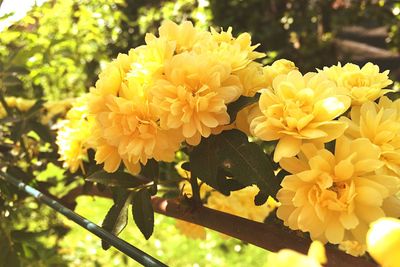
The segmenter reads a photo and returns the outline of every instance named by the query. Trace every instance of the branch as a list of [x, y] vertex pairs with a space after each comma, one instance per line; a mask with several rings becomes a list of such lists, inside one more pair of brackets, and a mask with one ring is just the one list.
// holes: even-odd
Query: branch
[[[165, 199], [153, 196], [152, 200], [154, 211], [158, 213], [202, 226], [233, 237], [273, 252], [277, 252], [281, 249], [288, 248], [306, 254], [310, 245], [311, 241], [298, 236], [294, 233], [288, 231], [273, 223], [260, 223], [230, 214], [215, 210], [202, 206], [193, 208], [183, 199]], [[328, 267], [332, 266], [351, 267], [357, 266], [370, 267], [378, 266], [365, 258], [359, 257], [354, 257], [343, 252], [332, 246], [325, 246], [328, 259]], [[111, 191], [104, 191], [100, 192], [96, 187], [93, 186], [87, 190], [78, 187], [62, 198], [63, 202], [67, 201], [70, 203], [74, 202], [75, 198], [80, 195], [88, 195], [106, 197], [111, 197]]]

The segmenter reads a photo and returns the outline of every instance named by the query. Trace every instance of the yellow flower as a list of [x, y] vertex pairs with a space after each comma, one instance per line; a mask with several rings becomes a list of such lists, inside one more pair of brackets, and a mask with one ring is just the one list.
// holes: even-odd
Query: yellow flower
[[362, 138], [352, 140], [342, 137], [336, 141], [335, 154], [325, 149], [318, 149], [312, 144], [306, 144], [302, 146], [301, 151], [297, 158], [285, 158], [280, 163], [281, 167], [292, 174], [285, 177], [281, 183], [282, 187], [276, 196], [282, 204], [277, 211], [277, 216], [284, 221], [284, 224], [295, 230], [299, 229], [310, 234], [312, 239], [335, 244], [348, 240], [353, 240], [365, 245], [365, 238], [369, 223], [385, 215], [383, 204], [384, 200], [399, 189], [400, 183], [397, 177], [386, 175], [377, 175], [373, 172], [384, 164], [379, 159], [380, 153], [378, 147], [372, 144], [368, 139]]
[[87, 158], [87, 149], [91, 147], [90, 140], [94, 123], [94, 119], [88, 116], [87, 95], [84, 95], [76, 100], [72, 108], [67, 112], [66, 119], [60, 122], [57, 127], [59, 128], [57, 134], [56, 143], [59, 148], [60, 160], [64, 162], [62, 167], [69, 168], [72, 173], [77, 171], [80, 166], [83, 169], [82, 161]]
[[322, 72], [326, 74], [329, 78], [336, 83], [338, 87], [342, 89], [345, 94], [349, 95], [352, 99], [352, 105], [360, 105], [369, 100], [373, 101], [388, 92], [390, 90], [382, 90], [393, 82], [388, 77], [389, 70], [382, 72], [381, 74], [378, 66], [369, 62], [361, 68], [355, 64], [349, 63], [343, 66], [339, 62], [337, 66], [328, 67], [324, 67]]
[[[23, 112], [27, 111], [35, 104], [36, 100], [25, 99], [21, 98], [15, 98], [15, 106], [18, 110], [19, 110]], [[15, 107], [14, 106], [10, 105], [8, 106], [13, 107]], [[7, 103], [7, 99], [6, 97], [6, 101]]]
[[169, 20], [164, 21], [159, 29], [159, 34], [160, 38], [165, 38], [166, 40], [174, 42], [176, 46], [176, 52], [179, 53], [186, 51], [191, 51], [189, 50], [195, 49], [196, 44], [198, 45], [199, 41], [203, 42], [206, 40], [211, 39], [211, 35], [209, 32], [203, 31], [196, 29], [190, 21], [183, 22], [179, 25]]
[[268, 260], [272, 263], [274, 267], [290, 267], [294, 266], [299, 267], [320, 267], [327, 262], [324, 245], [318, 241], [314, 241], [309, 248], [308, 255], [305, 255], [295, 251], [288, 249], [283, 249], [276, 253], [271, 254]]
[[260, 89], [267, 88], [268, 84], [265, 78], [263, 70], [262, 64], [255, 62], [251, 62], [248, 66], [236, 72], [236, 74], [239, 78], [243, 86], [244, 92], [243, 90], [243, 95], [246, 96], [251, 97], [255, 95]]
[[[13, 97], [5, 97], [5, 101], [8, 107], [11, 108], [15, 108], [20, 111], [25, 112], [27, 111], [35, 104], [36, 100], [32, 100], [28, 99]], [[0, 102], [0, 118], [6, 117], [7, 113], [2, 104]]]
[[259, 112], [258, 104], [254, 103], [240, 110], [237, 114], [236, 119], [234, 123], [236, 128], [247, 134], [249, 136], [251, 136], [250, 128], [250, 124], [253, 119], [257, 116], [261, 115]]
[[366, 250], [367, 245], [354, 240], [346, 240], [339, 243], [339, 249], [346, 252], [346, 253], [351, 255], [357, 257], [364, 255]]
[[284, 74], [288, 74], [290, 71], [298, 69], [293, 62], [285, 59], [279, 59], [281, 60], [276, 60], [272, 65], [268, 65], [263, 68], [263, 72], [264, 80], [267, 86], [265, 87], [271, 87], [274, 79], [278, 76]]
[[186, 52], [175, 56], [166, 64], [164, 69], [165, 75], [155, 81], [151, 91], [154, 97], [153, 102], [159, 111], [161, 127], [165, 129], [179, 129], [189, 144], [196, 145], [200, 142], [201, 136], [207, 137], [211, 134], [211, 130], [219, 126], [228, 124], [230, 119], [227, 110], [226, 104], [236, 100], [242, 94], [242, 88], [239, 80], [236, 76], [232, 75], [229, 65], [220, 62], [215, 58], [205, 54], [188, 53]]
[[56, 101], [46, 102], [44, 105], [45, 109], [43, 113], [45, 113], [41, 116], [40, 121], [44, 124], [49, 124], [51, 120], [55, 119], [58, 116], [62, 116], [66, 114], [69, 109], [71, 109], [72, 106], [76, 99], [72, 98], [68, 99], [67, 99]]
[[[254, 203], [254, 198], [260, 190], [255, 186], [249, 186], [237, 191], [232, 191], [229, 196], [225, 196], [204, 183], [202, 183], [200, 187], [200, 195], [202, 199], [206, 199], [206, 206], [210, 208], [231, 214], [259, 222], [263, 222], [266, 217], [281, 204], [271, 197], [268, 197], [267, 202], [260, 206], [256, 206]], [[191, 195], [192, 191], [191, 186], [188, 180], [185, 180], [179, 185], [185, 195]], [[181, 170], [180, 163], [176, 167], [179, 173], [185, 177], [191, 174]]]
[[156, 77], [160, 76], [165, 61], [172, 57], [174, 48], [166, 39], [146, 38], [147, 45], [131, 50], [128, 55], [119, 55], [100, 75], [95, 88], [90, 91], [90, 113], [96, 118], [96, 124], [93, 135], [96, 152], [95, 158], [98, 164], [104, 163], [104, 169], [109, 172], [116, 172], [122, 160], [130, 172], [137, 173], [140, 169], [140, 163], [146, 164], [148, 159], [153, 158], [160, 161], [171, 161], [182, 140], [181, 133], [167, 129], [161, 129], [159, 123], [159, 108], [152, 103], [152, 96], [150, 89]]
[[400, 255], [399, 251], [400, 245], [400, 220], [395, 218], [384, 217], [372, 223], [368, 232], [367, 237], [367, 241], [368, 251], [373, 258], [383, 267], [400, 267]]
[[[378, 104], [371, 101], [365, 102], [362, 106], [353, 107], [350, 114], [351, 120], [346, 117], [341, 117], [340, 120], [349, 123], [349, 128], [345, 131], [345, 135], [352, 139], [361, 137], [367, 138], [374, 144], [380, 148], [380, 160], [384, 163], [383, 167], [376, 170], [376, 174], [390, 175], [400, 177], [400, 100], [392, 101], [386, 97], [381, 97]], [[386, 215], [396, 217], [400, 216], [400, 199], [395, 196], [396, 188], [390, 191], [393, 196], [386, 199], [383, 204]]]
[[323, 143], [333, 140], [342, 135], [347, 126], [345, 122], [336, 121], [332, 120], [345, 112], [350, 107], [350, 98], [346, 96], [337, 94], [335, 84], [327, 79], [323, 74], [309, 73], [303, 76], [299, 71], [294, 70], [285, 75], [280, 75], [274, 79], [272, 88], [262, 92], [259, 102], [259, 112], [263, 114], [254, 118], [251, 123], [251, 131], [255, 136], [267, 141], [275, 140], [279, 140], [274, 153], [274, 161], [277, 162], [282, 158], [295, 156], [299, 151], [303, 141]]
[[199, 225], [190, 223], [182, 220], [178, 220], [178, 218], [175, 222], [175, 226], [179, 229], [180, 233], [190, 238], [195, 239], [200, 239], [204, 240], [206, 237], [206, 231], [204, 227]]
[[[98, 128], [102, 129], [101, 132], [101, 141], [98, 142], [100, 147], [105, 143], [115, 148], [113, 151], [116, 156], [113, 159], [114, 164], [108, 168], [105, 167], [106, 170], [112, 172], [118, 168], [120, 160], [117, 160], [117, 154], [121, 156], [121, 159], [125, 159], [134, 164], [142, 163], [146, 164], [148, 159], [153, 158], [157, 160], [170, 161], [174, 159], [175, 151], [178, 150], [181, 139], [180, 135], [168, 130], [161, 130], [157, 123], [158, 118], [155, 110], [144, 101], [138, 101], [128, 100], [121, 97], [109, 96], [106, 100], [106, 105], [109, 110], [100, 113], [97, 117]], [[109, 156], [110, 148], [99, 148], [96, 153], [96, 160], [100, 163], [105, 162]]]
[[5, 109], [1, 103], [0, 104], [0, 119], [1, 119], [7, 116], [7, 113]]
[[205, 39], [204, 41], [200, 42], [203, 53], [209, 51], [217, 58], [222, 62], [229, 64], [233, 72], [240, 70], [246, 67], [252, 61], [259, 58], [263, 58], [266, 54], [254, 51], [259, 45], [251, 45], [251, 38], [250, 34], [246, 33], [242, 33], [236, 39], [232, 35], [232, 29], [230, 26], [226, 32], [222, 30], [219, 32], [212, 28], [211, 29], [212, 40]]
[[266, 88], [271, 88], [273, 79], [282, 74], [287, 74], [291, 71], [297, 69], [293, 62], [285, 59], [281, 59], [276, 61], [272, 65], [264, 66], [263, 68], [262, 64], [256, 62], [252, 62], [242, 69], [236, 72], [235, 73], [241, 81], [244, 89], [243, 95], [251, 97], [255, 95], [259, 91]]
[[280, 204], [273, 199], [274, 198], [269, 197], [266, 203], [260, 206], [256, 206], [254, 203], [254, 196], [258, 193], [259, 189], [255, 186], [251, 186], [240, 190], [231, 192], [230, 196], [226, 196], [216, 191], [212, 191], [208, 197], [206, 206], [211, 208], [255, 221], [259, 222], [263, 222], [266, 217]]
[[362, 137], [367, 138], [381, 149], [381, 160], [385, 163], [384, 168], [380, 170], [383, 173], [400, 176], [400, 100], [392, 102], [388, 97], [382, 97], [377, 104], [371, 101], [367, 101], [360, 107], [353, 107], [350, 114], [351, 120], [346, 117], [341, 117], [340, 120], [348, 123], [349, 127], [344, 134], [351, 138], [357, 138]]

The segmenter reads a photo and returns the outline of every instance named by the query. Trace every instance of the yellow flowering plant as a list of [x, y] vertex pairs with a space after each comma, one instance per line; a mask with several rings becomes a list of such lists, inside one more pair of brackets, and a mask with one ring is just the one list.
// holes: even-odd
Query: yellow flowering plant
[[367, 234], [367, 247], [370, 254], [381, 266], [386, 267], [395, 267], [400, 265], [400, 256], [398, 252], [400, 245], [400, 220], [392, 217], [384, 217], [375, 221], [371, 224]]
[[[70, 171], [86, 170], [85, 180], [120, 189], [114, 205], [103, 222], [103, 227], [118, 235], [128, 222], [125, 213], [132, 202], [134, 220], [146, 238], [151, 237], [154, 221], [152, 201], [163, 194], [179, 193], [177, 199], [195, 209], [203, 206], [261, 223], [282, 224], [307, 239], [315, 240], [316, 244], [307, 256], [284, 250], [273, 256], [280, 266], [319, 266], [327, 262], [321, 243], [330, 243], [355, 256], [363, 255], [367, 247], [367, 232], [370, 223], [385, 216], [400, 217], [400, 102], [390, 100], [385, 94], [391, 90], [385, 88], [392, 83], [388, 76], [388, 71], [381, 72], [376, 65], [369, 63], [361, 67], [351, 64], [331, 66], [315, 72], [302, 73], [290, 60], [280, 59], [267, 66], [259, 62], [265, 55], [257, 51], [248, 32], [235, 37], [231, 28], [224, 31], [197, 29], [190, 21], [179, 24], [166, 20], [155, 34], [147, 33], [144, 45], [132, 49], [126, 54], [121, 54], [104, 68], [95, 85], [88, 94], [78, 100], [59, 127], [57, 142], [61, 159]], [[202, 229], [195, 229], [193, 237], [205, 237]], [[185, 232], [191, 235], [190, 227], [180, 222]]]

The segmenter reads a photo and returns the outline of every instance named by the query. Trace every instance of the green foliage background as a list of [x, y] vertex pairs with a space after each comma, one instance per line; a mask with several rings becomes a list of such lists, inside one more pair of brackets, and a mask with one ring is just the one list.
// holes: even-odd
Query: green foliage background
[[[250, 32], [255, 43], [261, 44], [258, 50], [268, 53], [264, 64], [279, 58], [291, 59], [304, 72], [336, 63], [338, 56], [334, 40], [344, 26], [361, 25], [368, 27], [388, 26], [387, 48], [398, 53], [400, 41], [400, 14], [393, 11], [400, 8], [398, 1], [369, 0], [353, 1], [299, 0], [179, 0], [175, 1], [135, 0], [51, 0], [32, 9], [26, 17], [0, 32], [0, 100], [3, 105], [5, 96], [15, 96], [35, 99], [58, 100], [80, 95], [94, 85], [101, 68], [119, 53], [125, 53], [131, 48], [141, 45], [147, 32], [155, 33], [163, 19], [171, 19], [177, 22], [190, 20], [200, 27], [233, 27], [233, 33]], [[0, 181], [0, 266], [106, 266], [133, 265], [116, 250], [102, 251], [100, 241], [45, 207]], [[35, 186], [39, 186], [60, 197], [76, 185], [83, 184], [82, 180], [71, 179], [71, 173], [61, 171], [54, 143], [54, 133], [48, 129], [63, 112], [57, 113], [50, 121], [42, 122], [38, 108], [26, 112], [10, 108], [8, 117], [0, 122], [0, 168], [11, 165], [13, 174]], [[157, 215], [155, 233], [147, 242], [133, 225], [129, 225], [122, 237], [172, 266], [250, 266], [267, 264], [268, 253], [262, 249], [243, 244], [237, 240], [223, 238], [210, 230], [205, 241], [192, 240], [180, 235], [174, 225], [174, 220]], [[78, 201], [77, 212], [100, 224], [111, 204], [111, 200], [82, 197]]]

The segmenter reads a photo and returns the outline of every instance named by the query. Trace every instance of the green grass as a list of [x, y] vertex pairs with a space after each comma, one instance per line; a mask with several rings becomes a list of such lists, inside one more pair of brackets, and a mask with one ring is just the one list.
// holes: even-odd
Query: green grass
[[[175, 226], [175, 219], [157, 214], [155, 216], [155, 230], [153, 236], [148, 240], [145, 239], [137, 228], [130, 214], [128, 225], [120, 236], [122, 238], [133, 245], [155, 257], [170, 266], [184, 267], [189, 266], [195, 267], [202, 266], [267, 266], [267, 262], [268, 252], [262, 249], [252, 245], [243, 244], [240, 240], [223, 237], [215, 231], [207, 230], [206, 239], [202, 240], [191, 239], [181, 234]], [[107, 251], [102, 250], [100, 240], [95, 236], [79, 226], [70, 221], [63, 219], [72, 229], [68, 235], [64, 238], [61, 244], [63, 248], [62, 252], [65, 258], [71, 262], [70, 266], [108, 266], [140, 266], [139, 264], [128, 258], [112, 247]], [[110, 199], [88, 197], [79, 197], [76, 212], [85, 217], [100, 225], [106, 213], [113, 203]]]

